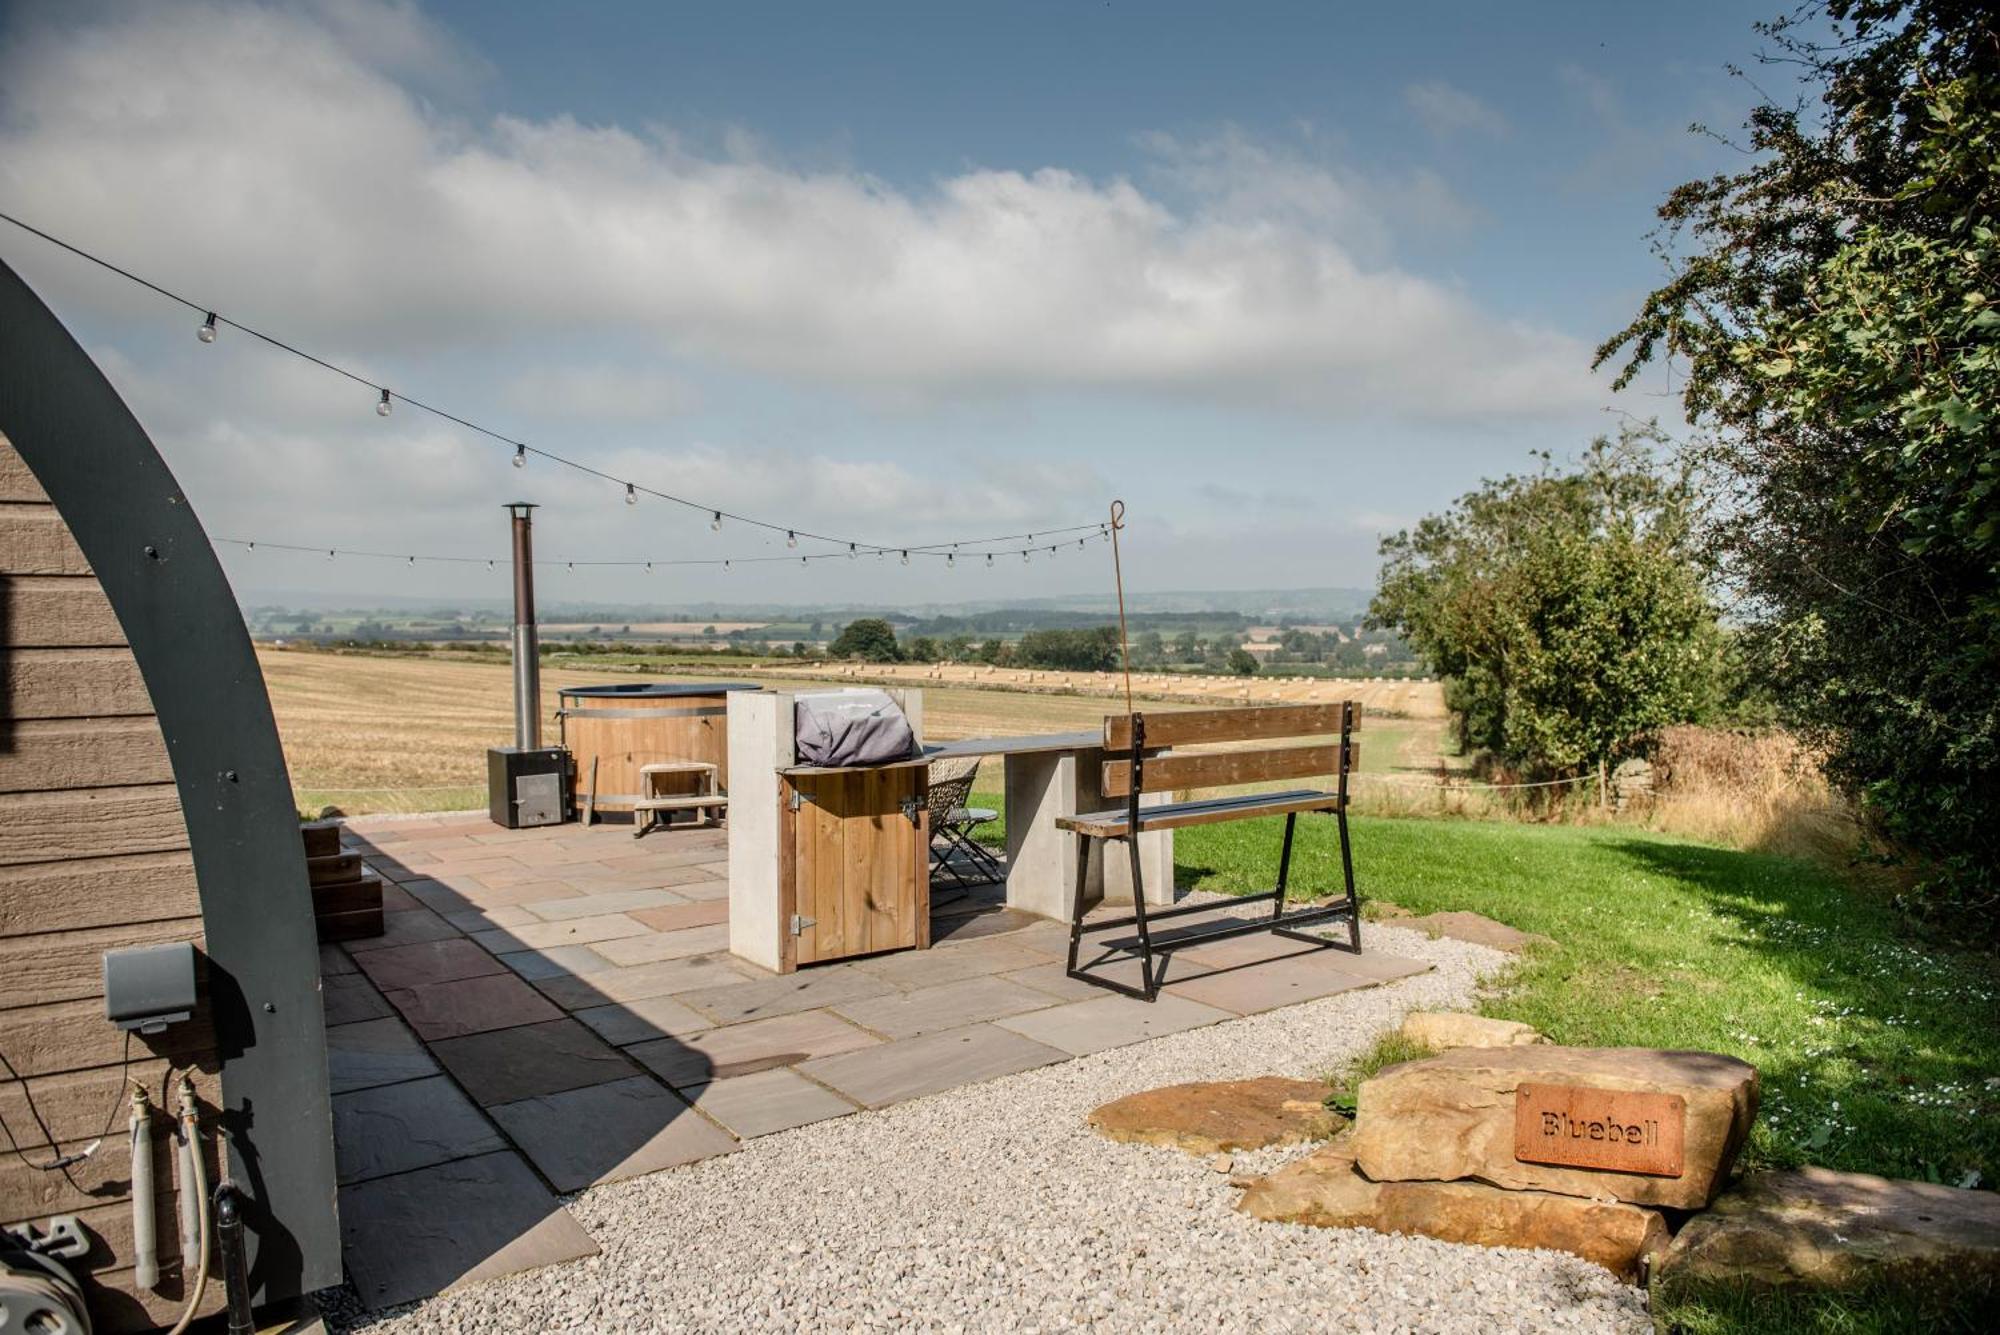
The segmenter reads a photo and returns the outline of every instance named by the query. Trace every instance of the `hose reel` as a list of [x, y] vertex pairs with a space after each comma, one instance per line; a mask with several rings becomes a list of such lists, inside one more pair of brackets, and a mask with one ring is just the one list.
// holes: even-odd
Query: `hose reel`
[[[32, 1250], [0, 1250], [0, 1333], [7, 1335], [91, 1335], [92, 1328], [83, 1292], [68, 1270], [53, 1256]], [[11, 1243], [12, 1237], [0, 1232], [0, 1239]]]

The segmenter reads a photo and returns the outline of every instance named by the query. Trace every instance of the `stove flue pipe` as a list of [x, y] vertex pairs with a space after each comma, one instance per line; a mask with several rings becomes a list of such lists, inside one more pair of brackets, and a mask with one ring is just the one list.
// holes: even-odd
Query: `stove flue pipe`
[[505, 507], [511, 514], [514, 603], [512, 638], [515, 698], [516, 748], [523, 750], [539, 749], [542, 743], [539, 683], [539, 653], [533, 583], [532, 534], [532, 503], [510, 503]]

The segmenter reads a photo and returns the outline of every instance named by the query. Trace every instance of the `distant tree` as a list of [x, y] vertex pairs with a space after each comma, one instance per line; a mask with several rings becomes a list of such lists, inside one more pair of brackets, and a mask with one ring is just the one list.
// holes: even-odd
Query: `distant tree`
[[812, 639], [817, 640], [824, 638], [824, 626], [821, 620], [815, 619], [808, 625], [808, 634]]
[[803, 659], [809, 656], [808, 645], [802, 641], [795, 641], [791, 648], [792, 657], [799, 659]]
[[927, 636], [918, 636], [909, 643], [906, 655], [910, 660], [921, 663], [934, 663], [940, 660], [942, 656], [937, 640]]
[[1001, 665], [1006, 663], [1011, 656], [1009, 647], [1004, 640], [996, 636], [988, 639], [979, 647], [978, 656], [980, 661], [990, 665]]
[[1134, 667], [1155, 667], [1164, 662], [1166, 650], [1162, 635], [1157, 630], [1145, 630], [1133, 639], [1131, 645], [1131, 656]]
[[1110, 671], [1118, 666], [1118, 640], [1116, 627], [1105, 626], [1092, 629], [1049, 629], [1032, 631], [1023, 636], [1015, 649], [1014, 659], [1019, 665], [1069, 671]]
[[1174, 661], [1189, 664], [1202, 662], [1204, 657], [1204, 645], [1202, 639], [1192, 630], [1185, 630], [1176, 635], [1173, 642]]
[[951, 662], [958, 663], [967, 661], [973, 656], [974, 642], [970, 636], [963, 634], [957, 634], [950, 637], [945, 646], [945, 654]]
[[[701, 633], [704, 638], [714, 638], [717, 634], [717, 629], [715, 625], [711, 624], [703, 627]], [[626, 629], [629, 634], [629, 625]]]
[[858, 618], [845, 626], [829, 647], [829, 654], [836, 658], [878, 663], [895, 662], [901, 657], [894, 631], [889, 622], [879, 618]]
[[1258, 658], [1240, 646], [1230, 650], [1227, 659], [1227, 665], [1231, 673], [1238, 676], [1251, 676], [1257, 674], [1259, 667]]
[[1370, 616], [1378, 625], [1395, 627], [1442, 674], [1463, 746], [1487, 750], [1518, 769], [1549, 777], [1579, 775], [1637, 753], [1662, 726], [1696, 718], [1712, 696], [1720, 657], [1716, 619], [1690, 550], [1690, 491], [1683, 478], [1663, 477], [1652, 466], [1650, 433], [1627, 431], [1617, 443], [1599, 439], [1574, 471], [1505, 477], [1460, 498], [1450, 510], [1382, 541], [1383, 568]]

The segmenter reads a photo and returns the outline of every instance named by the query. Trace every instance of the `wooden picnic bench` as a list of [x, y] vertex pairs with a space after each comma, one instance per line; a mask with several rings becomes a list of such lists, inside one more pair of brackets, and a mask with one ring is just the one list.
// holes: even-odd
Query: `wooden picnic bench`
[[[1078, 892], [1073, 903], [1068, 959], [1069, 976], [1151, 1001], [1157, 997], [1160, 976], [1154, 958], [1182, 947], [1265, 930], [1327, 947], [1341, 943], [1299, 930], [1310, 925], [1346, 920], [1349, 940], [1342, 948], [1360, 952], [1359, 917], [1347, 821], [1348, 777], [1358, 754], [1352, 735], [1361, 723], [1360, 705], [1350, 701], [1330, 704], [1250, 707], [1110, 716], [1103, 719], [1105, 758], [1098, 788], [1104, 798], [1126, 798], [1122, 807], [1059, 819], [1058, 827], [1076, 834]], [[1275, 815], [1286, 817], [1274, 889], [1225, 901], [1148, 910], [1137, 834]], [[1308, 812], [1328, 812], [1336, 817], [1345, 896], [1337, 901], [1286, 913], [1288, 881], [1297, 817]], [[1130, 855], [1134, 914], [1085, 924], [1086, 903], [1081, 892], [1093, 845], [1124, 842]], [[1114, 942], [1140, 961], [1141, 986], [1135, 987], [1078, 966], [1084, 933], [1135, 927], [1136, 950]], [[1249, 921], [1233, 918], [1154, 941], [1151, 924], [1160, 920], [1269, 901], [1271, 914]], [[1141, 805], [1144, 794], [1261, 785], [1307, 778], [1326, 778], [1331, 787], [1252, 791]], [[1257, 748], [1169, 753], [1168, 748], [1287, 740], [1295, 744]]]

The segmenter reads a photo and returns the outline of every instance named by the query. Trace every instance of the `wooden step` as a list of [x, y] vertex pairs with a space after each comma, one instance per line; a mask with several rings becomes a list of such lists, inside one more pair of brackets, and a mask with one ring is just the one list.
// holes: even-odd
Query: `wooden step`
[[373, 908], [365, 908], [315, 917], [318, 940], [324, 943], [379, 937], [383, 932], [383, 912], [379, 905]]
[[330, 885], [358, 880], [363, 876], [362, 855], [357, 851], [347, 851], [328, 855], [308, 856], [306, 860], [309, 874], [309, 884], [315, 886]]
[[301, 824], [300, 829], [306, 855], [310, 858], [335, 855], [341, 852], [340, 834], [342, 827], [341, 823], [334, 821], [320, 821]]
[[352, 881], [312, 887], [311, 893], [316, 917], [371, 908], [379, 910], [383, 902], [383, 883], [379, 877], [369, 875]]
[[729, 801], [726, 795], [691, 795], [678, 797], [657, 797], [640, 799], [633, 804], [634, 811], [654, 811], [699, 808], [727, 808]]

